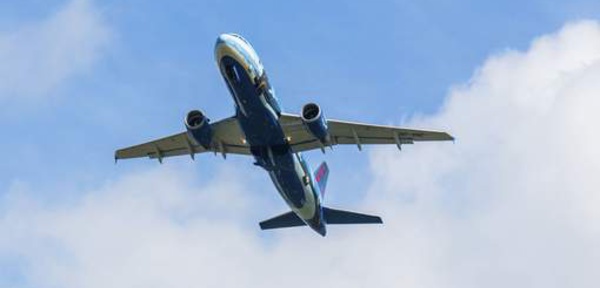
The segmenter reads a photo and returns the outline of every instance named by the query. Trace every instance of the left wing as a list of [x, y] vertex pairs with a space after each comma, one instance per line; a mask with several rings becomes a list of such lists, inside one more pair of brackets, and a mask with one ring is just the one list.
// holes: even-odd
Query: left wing
[[[407, 129], [391, 126], [375, 125], [345, 121], [335, 120], [327, 120], [328, 130], [331, 140], [328, 145], [348, 144], [357, 145], [361, 149], [363, 144], [395, 144], [399, 147], [403, 144], [412, 144], [419, 141], [451, 141], [455, 139], [446, 132]], [[300, 116], [292, 114], [282, 114], [280, 119], [286, 136], [290, 139], [290, 144], [293, 150], [297, 152], [323, 148], [323, 146], [305, 127], [302, 123]]]
[[194, 145], [190, 140], [186, 132], [179, 133], [174, 135], [137, 145], [117, 150], [115, 153], [115, 160], [142, 157], [156, 158], [162, 162], [162, 158], [183, 155], [189, 155], [193, 158], [196, 153], [211, 152], [220, 153], [224, 156], [229, 153], [236, 154], [251, 155], [250, 147], [241, 141], [244, 137], [235, 117], [231, 117], [216, 122], [210, 125], [213, 131], [213, 137], [211, 147], [208, 149], [198, 145]]

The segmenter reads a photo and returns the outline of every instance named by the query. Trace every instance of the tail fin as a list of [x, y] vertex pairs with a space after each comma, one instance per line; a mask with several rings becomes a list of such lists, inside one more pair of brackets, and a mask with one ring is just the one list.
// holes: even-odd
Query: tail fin
[[320, 189], [321, 195], [322, 196], [324, 196], [328, 177], [329, 173], [329, 170], [327, 165], [326, 162], [322, 162], [322, 163], [314, 173], [315, 180], [316, 180]]
[[381, 218], [377, 216], [368, 215], [354, 212], [339, 210], [323, 207], [323, 216], [327, 224], [379, 224], [383, 223]]

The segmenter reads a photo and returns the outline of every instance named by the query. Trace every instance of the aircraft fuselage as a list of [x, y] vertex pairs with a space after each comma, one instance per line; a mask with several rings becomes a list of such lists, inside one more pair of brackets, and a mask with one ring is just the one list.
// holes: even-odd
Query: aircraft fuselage
[[279, 120], [281, 109], [272, 89], [261, 62], [256, 53], [249, 43], [240, 36], [233, 34], [221, 34], [217, 40], [215, 51], [216, 62], [234, 100], [236, 108], [236, 118], [244, 135], [258, 166], [263, 167], [269, 174], [278, 191], [289, 207], [310, 227], [323, 236], [327, 233], [321, 205], [321, 194], [307, 164], [300, 153], [294, 153], [289, 145]]

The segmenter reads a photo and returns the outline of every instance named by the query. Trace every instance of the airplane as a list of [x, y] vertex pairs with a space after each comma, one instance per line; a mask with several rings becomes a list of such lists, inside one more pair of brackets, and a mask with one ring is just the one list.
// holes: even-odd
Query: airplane
[[160, 139], [115, 151], [115, 160], [142, 157], [156, 159], [161, 163], [165, 157], [188, 155], [194, 160], [195, 154], [209, 152], [220, 153], [225, 159], [228, 153], [254, 157], [254, 165], [261, 167], [268, 173], [277, 190], [291, 211], [258, 223], [262, 230], [301, 226], [308, 226], [322, 236], [326, 236], [328, 224], [382, 224], [382, 219], [376, 216], [324, 207], [322, 202], [330, 169], [324, 161], [313, 174], [300, 152], [319, 149], [325, 153], [325, 148], [346, 144], [355, 145], [362, 151], [362, 145], [375, 144], [395, 144], [400, 150], [402, 145], [422, 141], [453, 141], [453, 137], [445, 132], [406, 129], [398, 127], [367, 124], [327, 119], [317, 103], [309, 103], [303, 106], [299, 115], [283, 112], [260, 59], [250, 43], [239, 34], [220, 34], [215, 45], [215, 61], [235, 103], [235, 115], [212, 123], [200, 110], [192, 110], [183, 118], [186, 131]]

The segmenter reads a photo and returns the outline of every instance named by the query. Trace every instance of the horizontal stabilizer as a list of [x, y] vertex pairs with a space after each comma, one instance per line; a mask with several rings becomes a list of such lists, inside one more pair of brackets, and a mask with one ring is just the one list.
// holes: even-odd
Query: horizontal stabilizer
[[379, 224], [383, 223], [381, 218], [377, 216], [362, 214], [354, 212], [339, 210], [323, 207], [323, 215], [326, 223], [329, 224]]
[[291, 211], [280, 215], [264, 221], [260, 222], [259, 224], [262, 230], [274, 229], [281, 228], [301, 226], [307, 225], [293, 212]]

